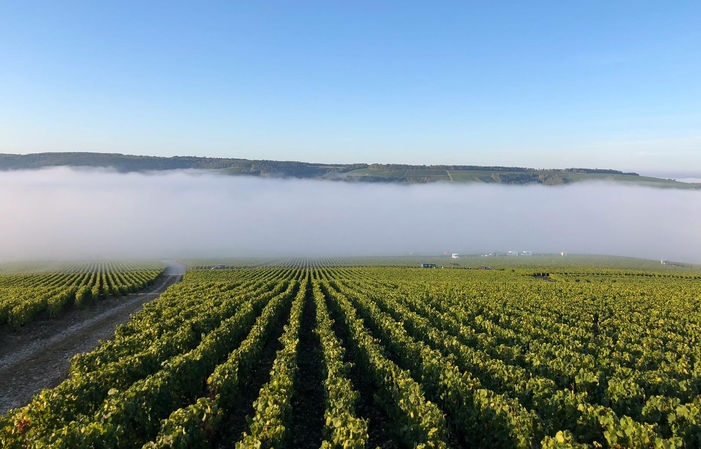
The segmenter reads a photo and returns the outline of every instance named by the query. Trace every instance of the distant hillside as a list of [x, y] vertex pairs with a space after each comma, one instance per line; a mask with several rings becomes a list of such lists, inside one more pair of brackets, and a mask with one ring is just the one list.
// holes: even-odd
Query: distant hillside
[[97, 153], [42, 153], [24, 155], [0, 154], [0, 170], [22, 170], [61, 166], [111, 168], [121, 173], [189, 169], [215, 170], [227, 174], [282, 178], [323, 179], [352, 182], [372, 182], [408, 184], [438, 182], [524, 185], [529, 184], [559, 185], [591, 180], [603, 180], [666, 188], [691, 189], [701, 189], [701, 184], [690, 184], [672, 180], [640, 176], [635, 173], [627, 173], [615, 170], [573, 168], [565, 169], [537, 169], [518, 167], [451, 165], [358, 164], [325, 164], [285, 161], [252, 160], [228, 158], [184, 157], [160, 157]]

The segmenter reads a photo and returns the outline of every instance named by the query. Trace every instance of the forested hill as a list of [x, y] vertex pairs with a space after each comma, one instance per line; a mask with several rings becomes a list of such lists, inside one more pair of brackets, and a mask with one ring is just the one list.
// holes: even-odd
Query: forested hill
[[61, 166], [110, 168], [122, 173], [189, 169], [212, 170], [232, 175], [241, 175], [282, 178], [323, 179], [353, 182], [373, 182], [410, 184], [442, 181], [453, 183], [484, 183], [522, 185], [531, 184], [558, 185], [590, 180], [604, 180], [668, 188], [701, 189], [701, 185], [684, 183], [671, 180], [639, 176], [638, 174], [612, 170], [572, 168], [564, 169], [537, 169], [517, 167], [451, 165], [357, 164], [326, 164], [286, 161], [251, 160], [230, 158], [184, 157], [161, 157], [98, 153], [40, 153], [26, 155], [0, 154], [0, 170], [27, 170]]

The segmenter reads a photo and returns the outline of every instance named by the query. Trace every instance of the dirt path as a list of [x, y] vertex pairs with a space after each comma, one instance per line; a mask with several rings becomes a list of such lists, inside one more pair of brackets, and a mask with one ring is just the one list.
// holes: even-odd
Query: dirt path
[[455, 183], [454, 182], [452, 175], [449, 170], [446, 170], [446, 172], [449, 178], [451, 183]]
[[99, 341], [111, 338], [117, 325], [127, 322], [132, 314], [140, 310], [143, 304], [159, 297], [168, 287], [179, 282], [186, 270], [185, 266], [174, 261], [163, 261], [169, 265], [164, 274], [149, 291], [118, 298], [109, 298], [81, 310], [71, 310], [55, 319], [35, 322], [17, 332], [5, 332], [0, 335], [0, 414], [5, 414], [8, 410], [28, 403], [32, 396], [43, 389], [55, 387], [67, 377], [69, 366], [69, 359], [78, 353], [89, 351], [97, 347]]

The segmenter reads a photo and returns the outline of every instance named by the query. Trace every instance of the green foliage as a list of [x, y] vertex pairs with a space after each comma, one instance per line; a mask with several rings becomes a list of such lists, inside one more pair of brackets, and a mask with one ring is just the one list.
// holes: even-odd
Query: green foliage
[[161, 425], [161, 431], [156, 440], [143, 445], [144, 449], [170, 448], [175, 449], [205, 449], [211, 446], [208, 443], [215, 430], [219, 425], [222, 416], [216, 404], [206, 397], [198, 399], [196, 403], [188, 407], [175, 410], [168, 419], [164, 420]]
[[320, 288], [319, 283], [315, 281], [313, 287], [314, 300], [316, 308], [316, 333], [320, 340], [323, 356], [323, 367], [326, 374], [324, 385], [326, 401], [324, 439], [321, 448], [328, 449], [334, 448], [353, 449], [365, 448], [368, 440], [368, 422], [357, 417], [355, 413], [355, 404], [359, 397], [359, 393], [355, 390], [348, 376], [349, 366], [343, 362], [345, 350], [332, 329], [332, 321], [329, 316], [324, 296]]
[[297, 350], [302, 313], [304, 308], [307, 279], [302, 284], [292, 306], [290, 319], [280, 340], [284, 347], [278, 352], [270, 374], [270, 381], [261, 388], [258, 399], [254, 403], [255, 415], [250, 424], [250, 433], [244, 435], [241, 441], [236, 444], [237, 449], [254, 447], [259, 448], [284, 448], [291, 414], [291, 399], [294, 393], [294, 380], [297, 369]]
[[443, 414], [437, 406], [426, 399], [420, 384], [413, 379], [408, 371], [402, 369], [392, 361], [385, 357], [382, 348], [365, 327], [362, 319], [357, 317], [357, 312], [345, 298], [329, 289], [324, 289], [324, 293], [329, 295], [332, 306], [340, 316], [342, 316], [349, 331], [351, 341], [359, 354], [361, 367], [369, 374], [379, 390], [378, 401], [396, 421], [395, 433], [406, 443], [428, 448], [440, 448], [447, 447], [445, 440], [448, 432]]
[[[189, 272], [182, 282], [148, 305], [93, 351], [73, 358], [69, 377], [56, 388], [40, 392], [28, 405], [0, 417], [0, 446], [10, 448], [40, 447], [181, 448], [235, 444], [221, 441], [223, 426], [245, 388], [250, 388], [251, 375], [274, 331], [286, 323], [269, 381], [260, 390], [246, 431], [237, 447], [291, 447], [290, 430], [301, 316], [307, 301], [313, 301], [324, 393], [323, 448], [360, 448], [368, 446], [368, 421], [355, 410], [358, 399], [367, 393], [365, 383], [353, 384], [346, 356], [376, 393], [370, 399], [390, 417], [388, 432], [406, 447], [582, 448], [701, 448], [701, 286], [698, 275], [691, 271], [553, 266], [548, 270], [554, 282], [545, 282], [526, 267], [503, 270], [427, 270], [400, 268], [352, 268], [336, 264], [294, 260], [274, 266]], [[101, 282], [106, 291], [127, 285], [127, 272], [83, 273], [69, 283], [71, 273], [46, 275], [46, 289], [63, 286], [44, 312], [93, 300], [93, 287]], [[31, 302], [24, 302], [27, 312], [0, 307], [0, 316], [32, 316]], [[25, 288], [26, 277], [0, 279], [0, 287]]]
[[104, 296], [119, 296], [134, 292], [147, 286], [162, 274], [164, 267], [161, 263], [121, 262], [75, 262], [50, 267], [56, 271], [45, 273], [0, 275], [0, 326], [9, 325], [12, 329], [17, 330], [41, 316], [56, 317], [72, 305], [80, 309], [90, 302]]

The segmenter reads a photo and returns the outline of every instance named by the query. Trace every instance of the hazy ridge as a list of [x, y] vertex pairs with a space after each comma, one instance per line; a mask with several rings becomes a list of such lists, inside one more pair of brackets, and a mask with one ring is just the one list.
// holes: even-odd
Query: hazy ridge
[[522, 185], [536, 184], [549, 185], [561, 185], [593, 180], [617, 182], [652, 187], [686, 189], [701, 189], [701, 183], [686, 183], [669, 179], [641, 176], [635, 173], [609, 169], [572, 168], [558, 169], [539, 169], [520, 167], [462, 165], [418, 165], [396, 164], [331, 164], [288, 161], [254, 160], [231, 158], [216, 158], [187, 156], [165, 157], [129, 155], [109, 153], [42, 153], [21, 155], [13, 154], [0, 154], [0, 170], [30, 170], [61, 166], [95, 168], [109, 168], [121, 173], [182, 170], [187, 169], [212, 170], [234, 176], [250, 176], [276, 178], [317, 179], [352, 182], [364, 182], [410, 184], [438, 182]]

